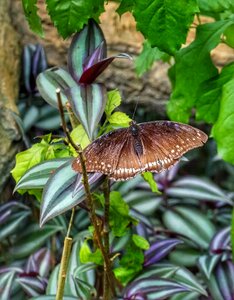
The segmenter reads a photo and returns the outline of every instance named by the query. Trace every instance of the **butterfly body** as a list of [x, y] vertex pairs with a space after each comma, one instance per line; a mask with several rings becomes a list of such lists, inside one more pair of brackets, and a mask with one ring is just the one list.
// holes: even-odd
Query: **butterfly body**
[[[158, 173], [171, 167], [180, 159], [183, 154], [192, 149], [203, 145], [207, 140], [207, 135], [198, 129], [188, 125], [169, 121], [159, 121], [137, 124], [133, 120], [129, 127], [115, 130], [100, 137], [91, 143], [84, 151], [84, 155], [86, 159], [86, 166], [87, 172], [99, 172], [105, 174], [114, 180], [126, 180], [134, 177], [138, 174], [147, 171]], [[81, 165], [77, 157], [72, 164], [73, 169], [78, 172], [82, 172]]]

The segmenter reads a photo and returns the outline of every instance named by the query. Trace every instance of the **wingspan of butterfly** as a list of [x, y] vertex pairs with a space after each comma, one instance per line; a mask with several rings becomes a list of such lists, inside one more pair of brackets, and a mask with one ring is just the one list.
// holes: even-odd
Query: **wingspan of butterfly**
[[[189, 125], [168, 121], [157, 121], [138, 124], [132, 121], [129, 128], [121, 128], [104, 135], [92, 142], [84, 151], [84, 155], [86, 159], [86, 166], [87, 172], [96, 172], [105, 174], [114, 180], [127, 180], [134, 177], [138, 174], [144, 172], [149, 171], [158, 173], [175, 165], [185, 153], [194, 148], [202, 146], [207, 141], [208, 137], [204, 132]], [[82, 170], [79, 158], [76, 158], [71, 167], [76, 171], [81, 173]]]

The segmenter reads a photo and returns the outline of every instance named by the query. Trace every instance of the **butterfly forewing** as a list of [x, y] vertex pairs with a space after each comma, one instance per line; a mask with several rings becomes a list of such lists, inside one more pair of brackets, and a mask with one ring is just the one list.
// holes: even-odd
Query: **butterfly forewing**
[[[175, 164], [180, 159], [183, 154], [192, 149], [203, 145], [207, 140], [207, 135], [201, 131], [191, 126], [174, 122], [166, 121], [156, 121], [137, 125], [134, 123], [128, 128], [119, 129], [102, 136], [89, 145], [84, 151], [87, 172], [100, 172], [107, 175], [114, 180], [126, 180], [135, 176], [139, 173], [146, 171], [160, 172], [169, 168]], [[72, 167], [75, 171], [82, 172], [78, 157], [73, 163]]]

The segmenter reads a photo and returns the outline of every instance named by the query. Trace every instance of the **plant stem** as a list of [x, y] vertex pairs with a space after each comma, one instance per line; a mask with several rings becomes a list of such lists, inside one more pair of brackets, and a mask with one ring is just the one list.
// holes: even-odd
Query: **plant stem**
[[66, 122], [64, 116], [63, 108], [61, 98], [60, 90], [58, 88], [56, 91], [58, 103], [59, 110], [61, 118], [63, 130], [66, 135], [69, 142], [74, 148], [77, 152], [79, 157], [82, 169], [83, 183], [85, 191], [86, 197], [87, 205], [89, 209], [89, 215], [91, 222], [94, 227], [94, 236], [96, 237], [97, 243], [98, 246], [102, 253], [103, 258], [106, 269], [107, 276], [111, 290], [113, 296], [115, 296], [115, 289], [113, 285], [115, 281], [115, 278], [113, 273], [111, 269], [111, 262], [109, 257], [106, 252], [102, 242], [101, 232], [99, 222], [95, 212], [95, 207], [94, 203], [90, 189], [87, 172], [86, 170], [85, 159], [81, 148], [80, 145], [76, 145], [73, 141], [66, 126]]
[[56, 300], [61, 300], [63, 299], [64, 289], [66, 277], [67, 269], [70, 255], [72, 243], [72, 238], [66, 236], [64, 242], [64, 244], [62, 256], [60, 268], [58, 280], [58, 286], [56, 296]]
[[[109, 180], [107, 176], [106, 178], [103, 185], [103, 189], [105, 201], [104, 206], [104, 230], [103, 228], [104, 236], [104, 243], [105, 251], [108, 257], [110, 257], [109, 240], [109, 223], [110, 203], [110, 189]], [[103, 300], [109, 300], [110, 290], [110, 286], [109, 284], [107, 272], [108, 270], [106, 266], [106, 264], [104, 264], [103, 292]]]

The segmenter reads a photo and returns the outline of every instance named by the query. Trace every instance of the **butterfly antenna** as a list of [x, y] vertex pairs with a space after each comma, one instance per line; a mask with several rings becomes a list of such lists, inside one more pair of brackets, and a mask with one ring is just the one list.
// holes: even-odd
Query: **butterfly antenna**
[[132, 120], [134, 120], [136, 112], [139, 102], [139, 97], [136, 103], [132, 117]]

